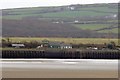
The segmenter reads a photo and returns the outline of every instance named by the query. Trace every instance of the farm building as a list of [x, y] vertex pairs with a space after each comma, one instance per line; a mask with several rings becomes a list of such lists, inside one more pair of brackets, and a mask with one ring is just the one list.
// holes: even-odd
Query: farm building
[[70, 44], [61, 44], [61, 49], [72, 49], [72, 45]]
[[42, 47], [49, 47], [49, 41], [47, 40], [43, 40], [41, 46]]
[[17, 48], [24, 48], [26, 46], [23, 44], [12, 44], [12, 47]]
[[59, 42], [49, 42], [49, 44], [48, 44], [50, 48], [60, 48], [61, 47], [61, 43]]
[[67, 49], [71, 49], [72, 47], [72, 45], [59, 42], [54, 41], [56, 42], [54, 42], [46, 40], [45, 40], [43, 41], [42, 42], [41, 47], [56, 48]]

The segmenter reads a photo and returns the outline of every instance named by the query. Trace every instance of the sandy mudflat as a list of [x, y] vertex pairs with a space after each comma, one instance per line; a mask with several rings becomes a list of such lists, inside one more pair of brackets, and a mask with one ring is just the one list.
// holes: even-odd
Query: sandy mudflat
[[65, 60], [63, 59], [61, 60], [41, 59], [40, 60], [36, 60], [18, 61], [3, 61], [2, 64], [2, 77], [5, 78], [118, 78], [118, 60], [79, 60], [75, 60], [69, 59], [71, 60]]
[[3, 69], [3, 70], [2, 74], [3, 78], [117, 78], [118, 76], [118, 72], [116, 71], [104, 71], [98, 70], [100, 71], [95, 70], [97, 71], [87, 70], [89, 71], [83, 70], [57, 70], [43, 69], [17, 69], [13, 68], [15, 69]]

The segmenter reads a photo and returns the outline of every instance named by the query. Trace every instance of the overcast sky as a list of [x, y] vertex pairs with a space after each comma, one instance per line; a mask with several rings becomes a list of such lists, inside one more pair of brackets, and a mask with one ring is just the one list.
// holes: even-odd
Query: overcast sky
[[86, 4], [101, 3], [117, 3], [120, 1], [118, 0], [0, 0], [0, 9], [13, 8], [29, 7], [33, 7], [44, 6], [59, 6], [63, 5], [78, 4]]

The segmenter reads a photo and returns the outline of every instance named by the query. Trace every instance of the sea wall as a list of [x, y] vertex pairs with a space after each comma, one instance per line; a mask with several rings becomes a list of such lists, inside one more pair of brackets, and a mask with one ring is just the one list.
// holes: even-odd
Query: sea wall
[[46, 58], [61, 59], [120, 59], [120, 52], [117, 50], [90, 50], [74, 51], [53, 51], [37, 50], [2, 50], [2, 58]]

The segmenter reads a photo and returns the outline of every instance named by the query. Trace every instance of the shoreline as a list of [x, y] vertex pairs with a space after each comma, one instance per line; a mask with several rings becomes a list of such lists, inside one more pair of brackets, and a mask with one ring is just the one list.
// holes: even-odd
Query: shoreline
[[20, 69], [21, 68], [15, 69], [16, 68], [11, 69], [7, 69], [3, 68], [2, 73], [2, 77], [5, 78], [117, 78], [118, 76], [118, 72], [116, 71], [109, 71], [105, 70], [107, 71], [104, 70], [100, 71], [102, 70], [96, 71], [90, 70], [86, 71], [88, 70], [58, 70], [42, 69], [26, 69], [28, 68]]

